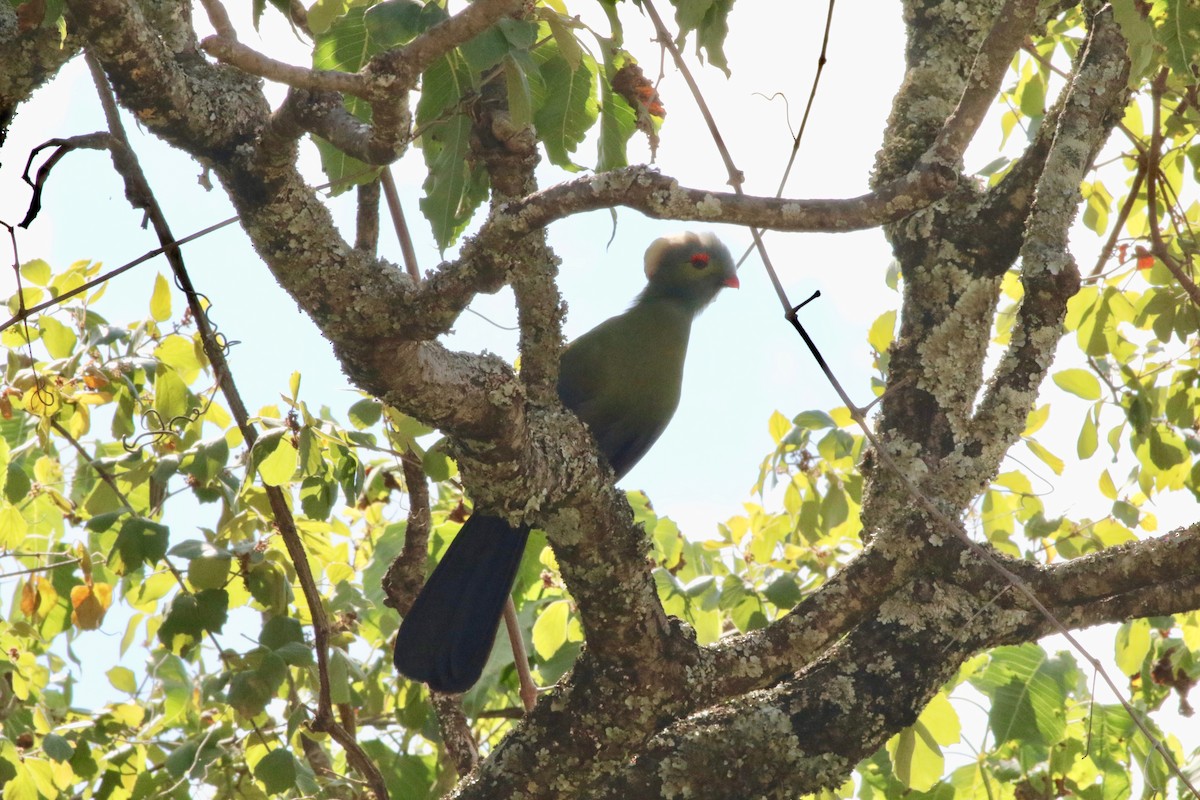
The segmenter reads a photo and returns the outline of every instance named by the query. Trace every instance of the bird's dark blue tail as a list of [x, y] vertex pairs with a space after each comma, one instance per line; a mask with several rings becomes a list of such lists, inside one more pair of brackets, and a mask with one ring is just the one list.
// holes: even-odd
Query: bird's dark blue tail
[[398, 670], [409, 678], [427, 683], [432, 689], [443, 692], [465, 692], [478, 680], [489, 657], [506, 601], [513, 585], [529, 532], [527, 527], [515, 528], [499, 517], [474, 514], [464, 524], [421, 591], [402, 623], [396, 639], [394, 662]]

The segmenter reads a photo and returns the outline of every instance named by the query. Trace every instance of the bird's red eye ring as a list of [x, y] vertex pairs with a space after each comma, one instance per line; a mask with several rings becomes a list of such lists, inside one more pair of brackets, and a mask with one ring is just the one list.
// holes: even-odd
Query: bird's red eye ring
[[701, 269], [707, 266], [709, 262], [709, 254], [702, 252], [701, 253], [697, 253], [691, 256], [690, 261], [692, 265], [698, 269]]

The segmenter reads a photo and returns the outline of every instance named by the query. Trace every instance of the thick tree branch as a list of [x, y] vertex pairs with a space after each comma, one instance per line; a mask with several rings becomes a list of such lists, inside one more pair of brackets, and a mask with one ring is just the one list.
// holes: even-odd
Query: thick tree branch
[[70, 31], [64, 42], [56, 25], [45, 23], [31, 30], [23, 30], [16, 11], [11, 3], [0, 4], [0, 145], [4, 144], [8, 127], [19, 105], [31, 96], [34, 91], [55, 75], [64, 64], [77, 54], [80, 46], [80, 38], [76, 32]]
[[1058, 125], [1037, 186], [1021, 251], [1024, 294], [1009, 348], [999, 364], [972, 421], [969, 448], [987, 452], [974, 460], [987, 472], [978, 476], [980, 481], [988, 479], [1021, 431], [1057, 348], [1068, 299], [1077, 291], [1080, 275], [1069, 250], [1068, 234], [1080, 202], [1079, 186], [1126, 104], [1128, 67], [1124, 41], [1110, 9], [1093, 16], [1089, 38]]
[[577, 179], [499, 207], [491, 223], [516, 234], [543, 228], [550, 223], [576, 213], [621, 205], [660, 219], [715, 221], [786, 231], [845, 231], [865, 229], [901, 219], [943, 196], [955, 181], [948, 171], [928, 164], [871, 193], [850, 199], [802, 200], [748, 196], [683, 187], [650, 167], [636, 166]]
[[890, 550], [877, 539], [873, 541], [857, 556], [787, 614], [764, 628], [746, 634], [724, 638], [702, 652], [700, 665], [694, 677], [699, 682], [695, 690], [698, 695], [724, 699], [769, 686], [785, 675], [798, 672], [822, 654], [835, 642], [875, 611], [881, 602], [902, 584], [914, 563], [918, 551], [902, 544], [920, 540], [916, 537], [888, 537], [888, 541], [903, 545], [900, 551]]
[[[1076, 558], [1061, 564], [1046, 567], [1037, 582], [1038, 591], [1049, 599], [1052, 604], [1077, 605], [1100, 601], [1115, 596], [1144, 591], [1160, 583], [1182, 580], [1194, 580], [1200, 563], [1200, 522], [1187, 527], [1175, 530], [1162, 536], [1107, 548], [1097, 553]], [[1174, 611], [1189, 610], [1192, 606], [1182, 605]]]
[[331, 92], [345, 94], [369, 100], [376, 99], [370, 82], [358, 73], [350, 73], [334, 70], [319, 70], [287, 64], [271, 58], [243, 44], [231, 36], [216, 34], [203, 40], [200, 45], [206, 53], [249, 74], [261, 77], [299, 89], [315, 92]]

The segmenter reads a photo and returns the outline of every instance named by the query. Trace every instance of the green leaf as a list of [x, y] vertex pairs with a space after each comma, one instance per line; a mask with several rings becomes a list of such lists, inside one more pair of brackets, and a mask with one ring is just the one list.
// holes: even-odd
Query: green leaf
[[475, 73], [483, 73], [498, 65], [508, 52], [511, 46], [509, 41], [498, 27], [490, 27], [469, 41], [460, 46], [461, 53], [471, 71]]
[[1086, 400], [1098, 400], [1101, 395], [1100, 382], [1091, 371], [1079, 368], [1072, 368], [1057, 372], [1052, 376], [1054, 383], [1062, 389]]
[[1015, 741], [1043, 747], [1060, 742], [1066, 731], [1066, 687], [1074, 685], [1077, 670], [1069, 656], [1062, 654], [1050, 660], [1039, 646], [1027, 644], [1017, 647], [1001, 647], [993, 650], [987, 667], [971, 680], [972, 684], [992, 700], [988, 722], [998, 742]]
[[539, 9], [539, 17], [547, 22], [559, 51], [573, 71], [580, 66], [584, 53], [578, 41], [572, 32], [563, 22], [563, 18], [558, 13], [546, 10], [543, 14]]
[[217, 437], [199, 442], [188, 451], [184, 453], [179, 467], [183, 473], [194, 478], [199, 485], [203, 486], [208, 484], [218, 477], [227, 464], [229, 456], [229, 448], [228, 443], [224, 436]]
[[138, 517], [132, 517], [124, 522], [116, 538], [110, 558], [110, 566], [119, 574], [123, 575], [138, 569], [144, 564], [153, 565], [165, 557], [169, 539], [169, 530], [166, 526]]
[[[229, 704], [245, 717], [254, 717], [261, 713], [273, 698], [287, 675], [287, 665], [279, 656], [269, 652], [255, 651], [261, 660], [256, 668], [235, 674], [231, 680], [227, 696]], [[341, 651], [333, 650], [334, 654]]]
[[[369, 37], [364, 19], [365, 9], [360, 6], [348, 9], [343, 0], [321, 1], [309, 11], [309, 27], [317, 34], [313, 52], [313, 65], [314, 69], [358, 72], [370, 58], [383, 50], [385, 45]], [[371, 182], [377, 177], [379, 170], [343, 153], [321, 138], [314, 136], [326, 175], [335, 183], [330, 193], [336, 195], [358, 184]], [[345, 104], [348, 111], [366, 123], [371, 119], [369, 104], [358, 98], [346, 97]], [[318, 15], [318, 21], [314, 23], [313, 16], [318, 7], [333, 6], [328, 11], [339, 15], [327, 21], [324, 11]]]
[[169, 284], [162, 274], [157, 273], [149, 306], [150, 313], [153, 319], [159, 322], [165, 321], [171, 317], [171, 297]]
[[765, 588], [762, 593], [768, 601], [780, 608], [786, 610], [793, 608], [803, 597], [803, 593], [795, 576], [790, 573], [782, 573], [772, 580]]
[[550, 660], [567, 641], [567, 625], [569, 618], [569, 601], [561, 600], [549, 604], [538, 616], [533, 626], [532, 633], [532, 642], [535, 653], [544, 661]]
[[316, 520], [327, 520], [337, 498], [337, 484], [322, 477], [310, 476], [302, 480], [300, 490], [301, 509], [308, 518]]
[[382, 415], [382, 404], [374, 398], [365, 398], [353, 404], [348, 411], [349, 420], [358, 430], [364, 430], [378, 423]]
[[435, 3], [425, 5], [414, 0], [385, 0], [365, 10], [364, 25], [373, 44], [385, 49], [389, 49], [404, 44], [429, 27], [432, 18], [430, 9], [435, 9], [445, 15], [444, 10]]
[[574, 152], [596, 120], [598, 113], [596, 90], [595, 61], [584, 55], [579, 68], [572, 70], [567, 60], [551, 48], [552, 56], [540, 61], [541, 75], [545, 83], [546, 100], [533, 117], [550, 161], [556, 165], [572, 171], [580, 169], [571, 159], [570, 154]]
[[944, 757], [936, 742], [923, 723], [919, 720], [914, 725], [901, 731], [887, 744], [887, 750], [891, 758], [896, 777], [907, 787], [919, 791], [928, 791], [939, 781], [944, 770]]
[[470, 156], [471, 121], [465, 114], [455, 114], [447, 121], [434, 124], [421, 137], [422, 148], [429, 173], [423, 185], [425, 194], [420, 201], [421, 210], [430, 223], [438, 246], [443, 250], [456, 240], [487, 195], [487, 173], [473, 165], [474, 161]]
[[1167, 470], [1177, 466], [1189, 460], [1189, 452], [1183, 439], [1176, 432], [1157, 425], [1151, 430], [1149, 440], [1149, 455], [1154, 465], [1160, 469]]
[[226, 584], [231, 569], [232, 559], [228, 557], [217, 557], [215, 558], [198, 558], [191, 561], [188, 568], [188, 579], [195, 589], [199, 590], [208, 589], [220, 589]]
[[1115, 0], [1112, 4], [1115, 19], [1125, 40], [1127, 51], [1131, 64], [1130, 85], [1135, 86], [1149, 73], [1155, 52], [1153, 22], [1139, 9], [1137, 0]]
[[75, 748], [69, 741], [62, 736], [54, 733], [49, 733], [44, 738], [42, 744], [43, 752], [51, 759], [59, 763], [69, 760], [74, 754]]
[[297, 770], [295, 758], [291, 752], [282, 747], [277, 747], [259, 761], [254, 770], [254, 776], [263, 783], [268, 793], [282, 793], [295, 787]]
[[729, 575], [724, 578], [718, 601], [718, 607], [729, 614], [735, 625], [743, 632], [764, 627], [767, 622], [761, 601], [750, 589], [741, 578], [735, 575]]
[[193, 594], [178, 594], [172, 601], [157, 635], [160, 642], [169, 650], [177, 653], [199, 641], [207, 631], [220, 632], [227, 618], [228, 606], [228, 594], [223, 590], [209, 590]]
[[633, 60], [624, 50], [614, 55], [605, 47], [604, 71], [600, 80], [600, 132], [598, 146], [597, 172], [604, 172], [628, 166], [627, 145], [637, 129], [635, 112], [628, 102], [613, 91], [610, 82], [612, 77], [627, 60]]
[[836, 428], [837, 424], [830, 415], [823, 411], [817, 410], [811, 410], [802, 412], [793, 418], [793, 422], [797, 427], [810, 430], [818, 430], [826, 428]]
[[792, 424], [786, 417], [777, 410], [774, 410], [770, 418], [768, 424], [769, 432], [775, 445], [779, 445], [787, 434], [792, 430]]
[[1162, 9], [1165, 13], [1160, 25], [1156, 28], [1157, 39], [1165, 48], [1168, 63], [1175, 74], [1182, 77], [1190, 83], [1195, 80], [1194, 66], [1200, 63], [1200, 4], [1192, 0], [1168, 0], [1155, 4], [1156, 8]]
[[298, 620], [288, 617], [273, 617], [264, 624], [258, 643], [271, 650], [277, 650], [290, 643], [299, 643], [304, 644], [303, 628]]
[[[7, 550], [17, 549], [24, 541], [28, 531], [28, 526], [18, 507], [5, 502], [0, 504], [0, 549]], [[9, 465], [14, 468], [17, 465]]]
[[334, 704], [349, 703], [353, 699], [350, 685], [351, 665], [345, 653], [336, 647], [330, 650], [329, 667], [330, 691], [331, 700]]
[[531, 124], [533, 117], [531, 92], [528, 80], [523, 69], [511, 55], [506, 55], [503, 61], [510, 118], [514, 126], [523, 128]]
[[730, 73], [723, 48], [724, 42], [728, 32], [728, 16], [733, 4], [733, 0], [673, 0], [676, 10], [676, 18], [680, 31], [676, 44], [682, 46], [687, 34], [693, 30], [697, 31], [696, 51], [698, 55], [706, 54], [710, 63], [719, 68], [728, 76]]

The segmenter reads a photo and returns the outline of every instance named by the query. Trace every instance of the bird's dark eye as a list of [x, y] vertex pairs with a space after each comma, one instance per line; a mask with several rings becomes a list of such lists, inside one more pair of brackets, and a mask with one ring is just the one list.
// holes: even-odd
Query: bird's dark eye
[[706, 253], [700, 252], [702, 253], [697, 253], [691, 256], [690, 261], [693, 266], [698, 269], [703, 269], [709, 264], [709, 255]]

